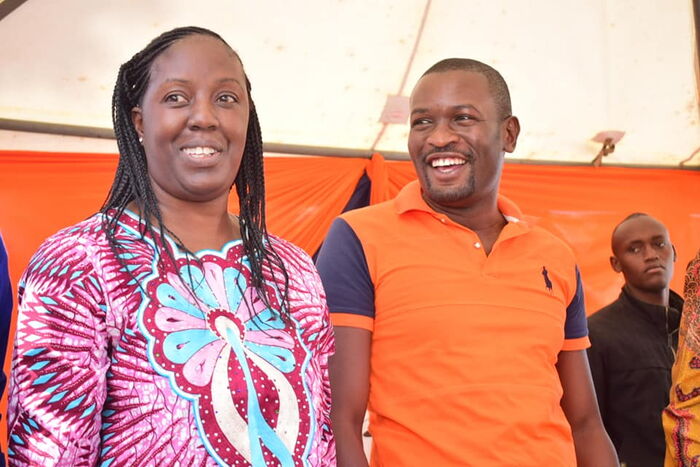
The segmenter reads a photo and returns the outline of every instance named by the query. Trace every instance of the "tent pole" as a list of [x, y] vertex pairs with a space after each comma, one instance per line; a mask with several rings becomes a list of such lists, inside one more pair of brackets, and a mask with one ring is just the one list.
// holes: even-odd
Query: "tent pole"
[[[49, 134], [66, 136], [107, 139], [115, 139], [112, 128], [57, 124], [32, 121], [5, 119], [0, 118], [0, 130]], [[275, 143], [263, 143], [263, 152], [296, 156], [316, 156], [339, 157], [370, 158], [372, 154], [366, 149], [359, 149]], [[590, 161], [567, 161], [514, 159], [506, 158], [505, 162], [511, 164], [573, 166], [590, 166]], [[664, 165], [645, 165], [606, 163], [605, 167], [618, 167], [664, 169], [675, 169], [679, 167]], [[404, 152], [379, 151], [386, 160], [410, 160], [409, 155]], [[693, 166], [689, 167], [683, 166], [682, 170], [700, 170], [700, 166]]]

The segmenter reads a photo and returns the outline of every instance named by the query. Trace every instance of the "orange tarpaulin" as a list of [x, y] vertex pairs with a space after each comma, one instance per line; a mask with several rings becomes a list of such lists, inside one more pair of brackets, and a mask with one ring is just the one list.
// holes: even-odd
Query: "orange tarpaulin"
[[[641, 211], [654, 215], [668, 226], [678, 253], [678, 265], [672, 287], [681, 292], [682, 270], [700, 245], [700, 172], [679, 170], [545, 166], [505, 164], [501, 191], [519, 204], [524, 212], [535, 217], [542, 226], [556, 232], [570, 244], [577, 255], [586, 291], [588, 312], [596, 310], [616, 297], [623, 280], [608, 265], [610, 234], [615, 224], [629, 213]], [[45, 238], [61, 228], [81, 220], [98, 210], [105, 198], [115, 170], [117, 157], [112, 154], [76, 154], [0, 151], [0, 229], [7, 244], [12, 282], [16, 284], [31, 255]], [[268, 230], [299, 245], [312, 255], [317, 250], [332, 219], [342, 211], [365, 171], [372, 182], [370, 202], [379, 202], [390, 198], [416, 174], [409, 162], [386, 161], [377, 153], [370, 160], [326, 157], [269, 157], [265, 159]], [[3, 423], [0, 434], [3, 444], [5, 439]]]

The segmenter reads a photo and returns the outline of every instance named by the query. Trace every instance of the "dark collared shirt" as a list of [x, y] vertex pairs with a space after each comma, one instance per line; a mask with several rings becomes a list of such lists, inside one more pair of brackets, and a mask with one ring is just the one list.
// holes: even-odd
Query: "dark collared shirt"
[[663, 467], [665, 448], [664, 435], [661, 420], [662, 411], [669, 401], [669, 392], [671, 381], [671, 370], [678, 341], [678, 329], [683, 301], [679, 295], [671, 290], [668, 308], [637, 300], [624, 287], [618, 299], [589, 318], [589, 335], [592, 346], [588, 350], [590, 365], [603, 421], [621, 460], [629, 467]]

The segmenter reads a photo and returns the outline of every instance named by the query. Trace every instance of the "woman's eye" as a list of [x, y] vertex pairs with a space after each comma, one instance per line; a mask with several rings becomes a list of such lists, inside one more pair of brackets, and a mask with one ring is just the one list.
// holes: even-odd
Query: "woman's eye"
[[236, 95], [232, 94], [223, 94], [218, 97], [219, 101], [227, 103], [235, 103], [239, 102], [239, 100]]
[[186, 100], [184, 96], [180, 94], [170, 94], [165, 97], [165, 102], [176, 103], [184, 103]]

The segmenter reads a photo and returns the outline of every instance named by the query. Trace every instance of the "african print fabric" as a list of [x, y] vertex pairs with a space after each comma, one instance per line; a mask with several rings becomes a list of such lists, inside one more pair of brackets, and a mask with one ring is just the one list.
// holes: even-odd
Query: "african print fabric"
[[49, 238], [32, 259], [20, 284], [20, 305], [9, 402], [9, 457], [13, 465], [198, 465], [252, 465], [311, 466], [335, 464], [334, 444], [329, 426], [330, 393], [326, 363], [334, 345], [323, 291], [310, 258], [298, 248], [274, 236], [271, 240], [289, 275], [289, 319], [279, 314], [282, 286], [281, 271], [265, 271], [271, 304], [268, 308], [250, 284], [251, 272], [240, 241], [229, 242], [220, 251], [204, 250], [193, 256], [174, 252], [175, 263], [164, 255], [157, 259], [152, 238], [141, 238], [139, 220], [128, 212], [121, 217], [117, 237], [124, 250], [119, 254], [121, 262], [108, 245], [98, 214]]
[[669, 406], [665, 410], [662, 417], [666, 439], [666, 451], [665, 466], [695, 466], [700, 464], [700, 250], [697, 256], [688, 266], [685, 279], [684, 294], [685, 301], [682, 314], [679, 335], [678, 351], [672, 371], [672, 381]]

